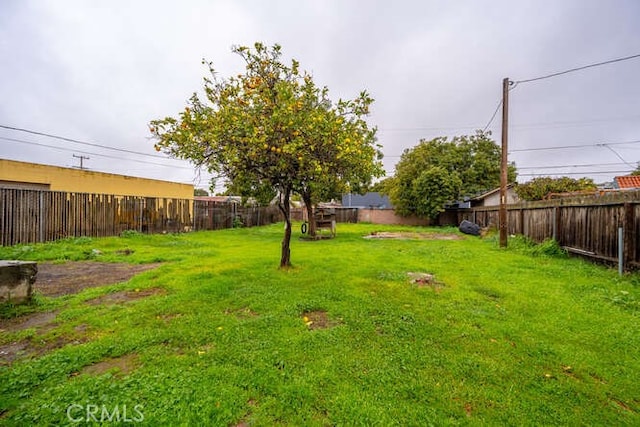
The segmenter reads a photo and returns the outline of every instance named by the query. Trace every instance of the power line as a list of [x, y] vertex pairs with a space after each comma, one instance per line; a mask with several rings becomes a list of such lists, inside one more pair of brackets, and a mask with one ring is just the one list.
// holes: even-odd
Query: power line
[[604, 147], [612, 145], [616, 145], [633, 144], [640, 143], [640, 140], [631, 140], [633, 141], [616, 142], [604, 143], [588, 144], [584, 144], [561, 146], [544, 147], [528, 148], [510, 150], [510, 153], [519, 152], [541, 151], [556, 150], [570, 149], [581, 148], [589, 147], [594, 148]]
[[[640, 118], [640, 115], [631, 115], [629, 116], [598, 118], [579, 120], [556, 121], [516, 124], [510, 125], [510, 129], [542, 128], [543, 127], [557, 127], [607, 122], [616, 121], [634, 120]], [[414, 131], [463, 130], [479, 129], [475, 126], [440, 127], [433, 127], [426, 126], [422, 127], [414, 127], [382, 128], [377, 130], [381, 132], [410, 132]], [[497, 106], [492, 118], [484, 128], [485, 131], [490, 126], [498, 111], [501, 105], [501, 100]]]
[[[161, 166], [176, 169], [180, 169], [194, 171], [194, 168], [178, 166], [166, 165], [159, 163], [145, 161], [141, 160], [131, 159], [90, 152], [79, 150], [70, 149], [49, 145], [5, 137], [0, 137], [1, 140], [4, 140], [38, 146], [64, 151], [101, 156], [107, 158], [147, 164]], [[186, 184], [193, 184], [196, 178], [189, 181], [173, 181]], [[127, 168], [125, 173], [130, 173], [133, 169]], [[142, 171], [147, 171], [147, 169], [142, 169]], [[146, 178], [149, 179], [156, 179], [154, 178]], [[201, 180], [201, 177], [196, 179]]]
[[626, 161], [621, 155], [608, 145], [606, 144], [598, 144], [608, 149], [612, 152], [621, 160], [626, 164], [631, 167], [635, 167], [634, 166]]
[[377, 131], [384, 132], [402, 132], [425, 131], [440, 131], [463, 130], [474, 130], [478, 128], [475, 126], [460, 126], [456, 127], [416, 127], [408, 128], [410, 127], [404, 128], [381, 128]]
[[104, 149], [116, 151], [145, 156], [159, 158], [167, 159], [167, 157], [165, 156], [139, 152], [131, 150], [111, 147], [99, 144], [78, 140], [71, 138], [65, 137], [37, 131], [21, 128], [14, 127], [0, 124], [0, 128], [42, 136], [79, 144], [96, 147]]
[[636, 119], [640, 118], [640, 115], [630, 115], [632, 116], [612, 117], [598, 119], [576, 120], [559, 121], [545, 122], [517, 124], [509, 126], [514, 129], [536, 128], [545, 127], [558, 127], [576, 125], [599, 123], [614, 121], [620, 121]]
[[598, 171], [590, 171], [558, 173], [534, 173], [518, 174], [518, 176], [525, 177], [523, 176], [532, 177], [540, 176], [559, 175], [567, 175], [565, 176], [574, 175], [600, 175], [623, 174], [627, 174], [632, 171], [628, 169], [626, 170], [620, 170]]
[[[590, 147], [593, 148], [598, 148], [602, 146], [617, 145], [621, 145], [636, 144], [640, 143], [640, 140], [633, 140], [629, 141], [617, 142], [602, 143], [588, 144], [584, 144], [561, 146], [527, 148], [510, 150], [510, 154], [516, 152], [545, 151], [550, 150], [554, 150], [569, 149]], [[386, 155], [385, 153], [384, 158], [399, 158], [403, 155]]]
[[[193, 168], [186, 167], [182, 166], [175, 166], [141, 160], [124, 158], [122, 157], [113, 156], [80, 150], [78, 150], [39, 143], [12, 138], [4, 137], [0, 137], [0, 140], [4, 140], [14, 142], [31, 145], [55, 149], [63, 151], [67, 151], [77, 153], [86, 154], [119, 160], [122, 160], [159, 166], [168, 167], [178, 169], [193, 170]], [[171, 159], [165, 157], [164, 159], [171, 160]]]
[[619, 166], [623, 165], [628, 166], [630, 165], [626, 162], [622, 163], [611, 163], [589, 164], [577, 164], [565, 165], [543, 166], [535, 166], [521, 167], [517, 167], [517, 170], [525, 170], [548, 169], [557, 169], [574, 168], [589, 167], [612, 166]]
[[640, 57], [640, 54], [636, 54], [630, 56], [624, 57], [587, 65], [566, 70], [538, 77], [523, 80], [515, 81], [516, 86], [518, 84], [531, 82], [550, 78], [586, 69], [600, 66], [613, 63], [624, 61]]
[[495, 110], [489, 121], [483, 129], [483, 133], [486, 132], [486, 131], [492, 123], [496, 116], [499, 110], [502, 105], [503, 101], [501, 100], [500, 100], [497, 105]]

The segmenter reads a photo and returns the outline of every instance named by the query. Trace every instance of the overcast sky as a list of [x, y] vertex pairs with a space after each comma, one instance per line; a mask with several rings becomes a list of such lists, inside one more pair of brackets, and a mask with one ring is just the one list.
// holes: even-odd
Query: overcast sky
[[[501, 98], [502, 79], [524, 80], [576, 67], [640, 53], [640, 0], [431, 1], [299, 0], [266, 1], [62, 0], [0, 0], [0, 125], [28, 129], [115, 148], [156, 155], [148, 130], [148, 121], [179, 113], [192, 93], [201, 89], [206, 70], [200, 60], [210, 59], [223, 77], [243, 71], [240, 58], [230, 52], [233, 45], [251, 45], [256, 41], [282, 44], [285, 59], [296, 58], [314, 77], [316, 84], [329, 87], [331, 99], [352, 98], [365, 88], [375, 100], [369, 122], [378, 128], [388, 174], [392, 174], [401, 153], [425, 138], [469, 134], [486, 126]], [[590, 176], [600, 183], [631, 171], [640, 159], [640, 57], [540, 81], [519, 84], [510, 93], [510, 160], [517, 163], [522, 183], [536, 174]], [[90, 157], [83, 164], [91, 170], [192, 183], [206, 189], [207, 175], [197, 176], [188, 162], [103, 149], [0, 128], [0, 158], [66, 166], [79, 166], [74, 154]], [[500, 112], [489, 127], [496, 141], [500, 141]]]

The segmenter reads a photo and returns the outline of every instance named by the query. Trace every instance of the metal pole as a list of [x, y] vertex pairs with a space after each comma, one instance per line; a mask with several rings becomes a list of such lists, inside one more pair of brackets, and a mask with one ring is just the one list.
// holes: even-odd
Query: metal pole
[[618, 230], [618, 271], [620, 276], [622, 276], [624, 271], [624, 231], [623, 227], [619, 227]]
[[501, 160], [500, 191], [499, 225], [500, 243], [500, 247], [507, 247], [507, 234], [508, 230], [507, 221], [507, 210], [506, 208], [507, 200], [508, 170], [508, 106], [509, 78], [503, 78], [503, 85], [502, 117]]

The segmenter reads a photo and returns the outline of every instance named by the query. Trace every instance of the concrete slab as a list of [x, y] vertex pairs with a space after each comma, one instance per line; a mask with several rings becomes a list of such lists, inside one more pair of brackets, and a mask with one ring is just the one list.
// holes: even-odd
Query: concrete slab
[[0, 260], [0, 303], [12, 302], [13, 303], [22, 303], [30, 300], [32, 293], [32, 286], [36, 279], [37, 273], [37, 263], [33, 261], [5, 260]]

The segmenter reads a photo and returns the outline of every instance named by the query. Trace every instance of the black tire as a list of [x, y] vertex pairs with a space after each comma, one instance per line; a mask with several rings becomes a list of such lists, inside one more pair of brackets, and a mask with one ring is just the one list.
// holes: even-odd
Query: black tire
[[307, 222], [303, 222], [301, 226], [301, 232], [302, 234], [306, 234], [308, 230], [308, 224]]

